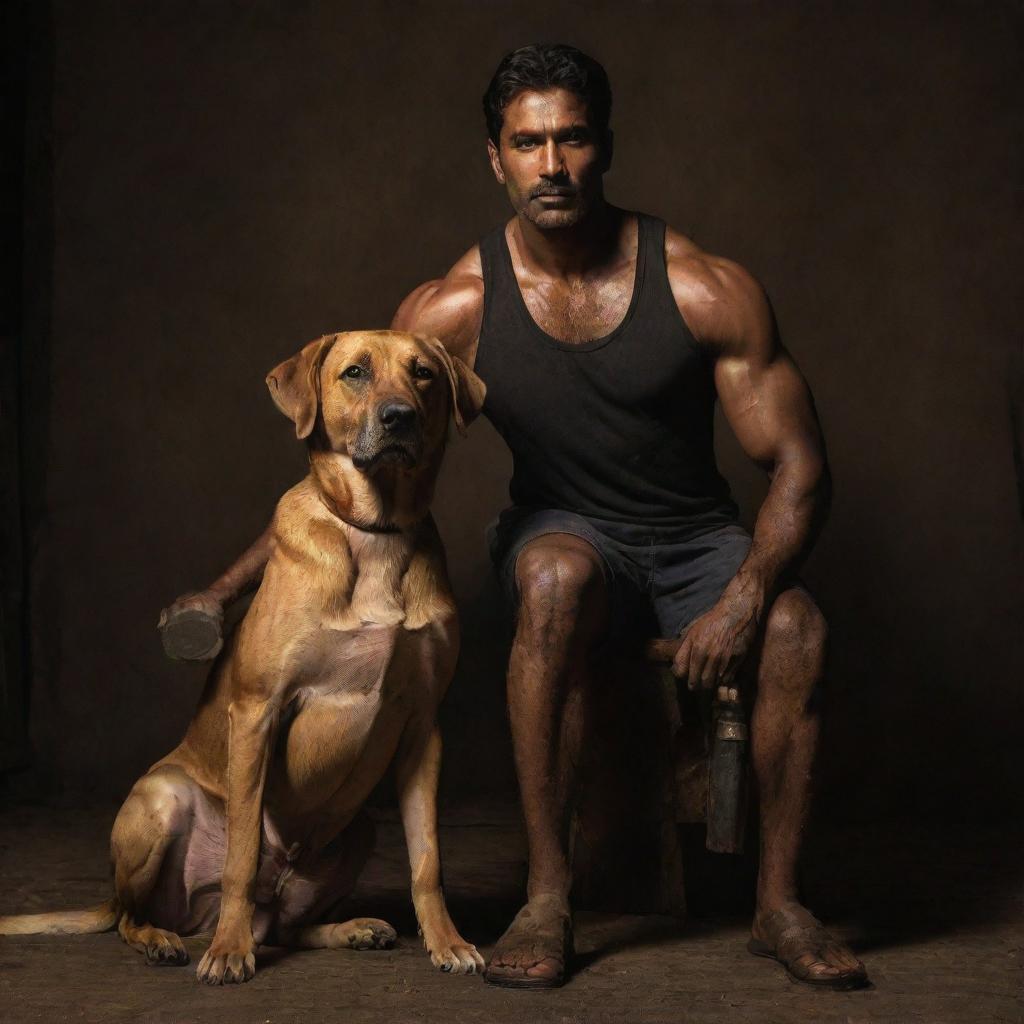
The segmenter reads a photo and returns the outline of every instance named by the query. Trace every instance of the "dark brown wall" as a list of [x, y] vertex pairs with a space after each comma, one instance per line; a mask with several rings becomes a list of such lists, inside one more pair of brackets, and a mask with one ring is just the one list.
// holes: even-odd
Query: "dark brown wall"
[[[831, 715], [825, 746], [825, 797], [856, 813], [951, 808], [958, 815], [1003, 806], [1022, 739], [1021, 547], [1005, 378], [1021, 315], [1019, 20], [1011, 5], [874, 4], [602, 3], [56, 3], [53, 25], [53, 284], [46, 444], [33, 457], [46, 463], [45, 517], [35, 532], [33, 727], [38, 777], [65, 790], [119, 791], [178, 739], [200, 687], [202, 671], [164, 661], [154, 627], [159, 608], [177, 593], [204, 583], [262, 529], [279, 494], [303, 473], [303, 452], [263, 389], [267, 368], [325, 330], [384, 326], [408, 289], [437, 275], [508, 211], [486, 165], [479, 95], [504, 51], [538, 38], [572, 41], [605, 62], [615, 89], [616, 162], [607, 184], [612, 200], [660, 215], [710, 249], [740, 260], [768, 286], [788, 345], [811, 381], [828, 438], [837, 488], [833, 519], [805, 574], [834, 625]], [[513, 786], [503, 707], [501, 620], [480, 534], [502, 503], [509, 459], [484, 423], [451, 451], [437, 506], [467, 627], [463, 664], [446, 709], [448, 795], [510, 791]], [[764, 486], [724, 435], [721, 456], [749, 512]]]

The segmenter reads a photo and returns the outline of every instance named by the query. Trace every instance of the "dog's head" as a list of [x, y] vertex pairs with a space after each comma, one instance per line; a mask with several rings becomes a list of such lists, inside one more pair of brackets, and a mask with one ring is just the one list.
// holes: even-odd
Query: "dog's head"
[[278, 409], [294, 421], [297, 436], [315, 446], [349, 456], [357, 470], [370, 475], [382, 466], [396, 465], [411, 469], [443, 445], [449, 412], [460, 432], [481, 411], [486, 386], [461, 360], [448, 354], [439, 341], [425, 336], [391, 331], [364, 331], [327, 335], [306, 345], [298, 354], [275, 367], [265, 379]]

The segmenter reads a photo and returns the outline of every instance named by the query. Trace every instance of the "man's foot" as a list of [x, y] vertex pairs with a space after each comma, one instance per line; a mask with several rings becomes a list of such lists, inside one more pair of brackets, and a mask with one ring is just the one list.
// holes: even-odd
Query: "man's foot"
[[844, 943], [832, 936], [807, 909], [794, 902], [785, 905], [775, 912], [756, 916], [748, 949], [753, 954], [774, 959], [783, 965], [792, 980], [814, 986], [843, 990], [865, 987], [869, 982], [864, 966]]
[[495, 946], [484, 973], [485, 982], [498, 986], [522, 988], [548, 988], [564, 984], [568, 962], [573, 954], [571, 915], [567, 903], [559, 897], [548, 895], [535, 897], [523, 907]]

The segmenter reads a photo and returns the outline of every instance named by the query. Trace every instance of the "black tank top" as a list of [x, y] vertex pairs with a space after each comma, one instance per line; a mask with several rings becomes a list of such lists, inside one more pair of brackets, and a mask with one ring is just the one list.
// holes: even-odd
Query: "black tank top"
[[518, 506], [565, 509], [607, 521], [702, 529], [736, 521], [737, 510], [725, 481], [718, 472], [713, 451], [713, 416], [716, 397], [711, 364], [684, 323], [671, 292], [664, 257], [665, 223], [640, 213], [635, 276], [631, 301], [622, 322], [609, 335], [579, 344], [561, 341], [542, 331], [529, 312], [515, 276], [503, 226], [490, 233], [480, 244], [484, 284], [484, 313], [475, 368], [488, 387], [483, 410], [511, 448], [514, 466], [509, 495]]

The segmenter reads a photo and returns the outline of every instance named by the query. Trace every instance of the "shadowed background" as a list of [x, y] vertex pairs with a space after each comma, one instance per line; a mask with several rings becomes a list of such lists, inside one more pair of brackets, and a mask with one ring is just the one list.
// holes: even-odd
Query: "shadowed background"
[[[21, 396], [20, 483], [28, 582], [30, 753], [12, 785], [43, 793], [117, 795], [180, 738], [206, 670], [165, 660], [155, 628], [158, 610], [180, 592], [207, 584], [264, 528], [278, 496], [304, 473], [304, 450], [265, 392], [267, 370], [324, 331], [385, 326], [403, 295], [444, 270], [509, 211], [487, 165], [479, 97], [502, 54], [529, 41], [570, 41], [604, 62], [614, 89], [615, 162], [606, 184], [612, 202], [658, 215], [711, 251], [739, 260], [767, 286], [786, 342], [813, 387], [829, 446], [836, 488], [832, 519], [803, 575], [832, 623], [832, 656], [820, 804], [856, 818], [894, 813], [1004, 816], [1019, 813], [1024, 666], [1021, 514], [1016, 497], [1008, 379], [1021, 321], [1019, 16], [1009, 5], [849, 4], [845, 11], [797, 4], [681, 3], [55, 3], [25, 17], [28, 38], [24, 328], [17, 371]], [[444, 798], [509, 796], [516, 792], [504, 706], [505, 626], [481, 535], [504, 501], [510, 461], [496, 433], [482, 420], [450, 450], [435, 506], [463, 616], [464, 654], [444, 711]], [[720, 423], [720, 459], [750, 522], [765, 485]]]

